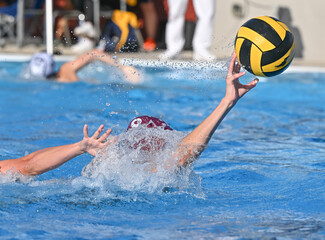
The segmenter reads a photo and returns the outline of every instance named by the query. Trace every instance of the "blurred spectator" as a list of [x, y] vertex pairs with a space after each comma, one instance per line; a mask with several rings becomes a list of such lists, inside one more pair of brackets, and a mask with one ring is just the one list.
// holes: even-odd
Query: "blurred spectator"
[[99, 45], [99, 49], [104, 50], [107, 52], [117, 52], [121, 51], [126, 52], [135, 52], [138, 48], [138, 43], [136, 35], [136, 32], [139, 24], [138, 23], [137, 17], [134, 13], [125, 11], [115, 10], [113, 13], [112, 19], [109, 20], [104, 31], [102, 39]]
[[158, 17], [154, 1], [152, 0], [139, 0], [139, 3], [142, 14], [143, 14], [145, 39], [143, 46], [143, 50], [150, 52], [155, 50], [157, 46], [156, 42], [158, 22]]
[[5, 7], [12, 4], [16, 2], [16, 0], [0, 0], [0, 7]]
[[[75, 10], [79, 10], [80, 12], [84, 13], [84, 2], [87, 0], [70, 0]], [[91, 1], [93, 0], [89, 0]]]
[[[60, 16], [55, 19], [56, 20], [55, 24], [56, 28], [55, 33], [55, 37], [58, 43], [62, 43], [62, 39], [64, 44], [71, 45], [72, 43], [72, 39], [70, 34], [73, 29], [77, 26], [78, 26], [78, 20], [70, 20], [64, 16]], [[74, 7], [71, 1], [72, 0], [54, 0], [53, 3], [53, 10], [74, 10]]]
[[15, 31], [14, 32], [15, 27], [17, 7], [17, 4], [13, 3], [11, 3], [8, 1], [0, 1], [0, 46], [3, 47], [6, 43], [5, 37], [6, 38], [12, 40], [14, 39]]
[[[74, 32], [79, 38], [80, 32], [84, 32], [82, 37], [86, 37], [86, 39], [82, 39], [80, 43], [80, 47], [83, 45], [88, 45], [84, 42], [96, 41], [101, 35], [100, 39], [98, 49], [104, 50], [108, 52], [121, 51], [136, 51], [138, 48], [138, 43], [137, 36], [139, 36], [136, 30], [138, 27], [138, 23], [137, 16], [132, 12], [135, 12], [137, 5], [137, 0], [124, 0], [124, 5], [122, 0], [99, 0], [100, 8], [100, 26], [96, 26], [96, 37], [93, 37], [91, 33], [93, 32], [91, 25], [94, 26], [95, 22], [94, 15], [94, 0], [82, 0], [84, 1], [70, 0], [76, 3], [77, 8], [85, 14], [86, 25], [82, 27], [78, 27]], [[88, 33], [88, 37], [84, 35]]]
[[78, 43], [72, 46], [71, 48], [73, 52], [81, 54], [94, 48], [96, 44], [95, 40], [97, 36], [97, 34], [93, 25], [91, 22], [85, 22], [85, 16], [84, 14], [80, 14], [78, 18], [79, 18], [79, 26], [77, 26], [74, 30], [74, 35], [78, 37]]
[[[85, 15], [85, 20], [93, 23], [94, 25], [94, 7], [93, 0], [82, 0], [83, 4], [80, 4], [79, 2], [79, 6], [82, 6], [83, 11]], [[100, 0], [100, 11], [111, 11], [115, 9], [119, 9], [120, 7], [120, 0]], [[82, 2], [78, 0], [74, 0], [72, 1], [80, 2]]]
[[54, 0], [53, 3], [53, 9], [58, 10], [72, 10], [74, 7], [71, 1], [72, 0]]
[[[194, 50], [193, 58], [196, 60], [207, 60], [211, 61], [216, 59], [214, 55], [211, 54], [209, 49], [211, 45], [212, 40], [213, 28], [213, 24], [215, 9], [215, 0], [193, 0], [194, 7], [196, 14], [198, 18], [194, 35], [193, 44], [193, 52]], [[168, 20], [166, 28], [166, 41], [167, 49], [160, 57], [163, 59], [172, 59], [176, 57], [182, 50], [185, 42], [184, 35], [185, 12], [188, 4], [188, 0], [168, 0]]]

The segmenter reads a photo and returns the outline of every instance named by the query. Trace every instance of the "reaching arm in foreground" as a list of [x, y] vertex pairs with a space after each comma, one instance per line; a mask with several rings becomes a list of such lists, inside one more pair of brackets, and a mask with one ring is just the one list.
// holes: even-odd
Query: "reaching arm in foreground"
[[125, 66], [121, 64], [116, 60], [111, 57], [110, 55], [95, 49], [80, 56], [74, 60], [64, 63], [60, 68], [57, 74], [57, 81], [62, 82], [73, 82], [78, 81], [77, 72], [79, 70], [88, 64], [94, 61], [100, 61], [107, 64], [107, 65], [111, 65], [119, 69], [123, 74], [123, 75], [128, 82], [135, 84], [140, 82], [140, 75], [137, 69], [131, 66]]
[[12, 159], [0, 161], [0, 172], [4, 174], [9, 170], [20, 173], [24, 175], [38, 175], [48, 171], [56, 168], [60, 166], [71, 159], [87, 152], [92, 155], [95, 156], [98, 151], [99, 150], [110, 144], [110, 142], [104, 142], [110, 134], [112, 129], [108, 129], [101, 137], [100, 135], [103, 129], [104, 129], [104, 125], [101, 125], [94, 134], [90, 138], [88, 135], [88, 127], [86, 124], [83, 129], [84, 136], [82, 141], [71, 144], [43, 149], [32, 153], [23, 157], [16, 159]]
[[186, 166], [192, 163], [203, 151], [207, 145], [216, 129], [228, 113], [235, 105], [239, 99], [243, 96], [250, 90], [255, 87], [259, 80], [256, 78], [252, 81], [246, 85], [244, 85], [239, 82], [239, 78], [245, 74], [245, 72], [240, 72], [241, 65], [236, 62], [236, 56], [235, 51], [232, 55], [228, 70], [228, 73], [226, 79], [226, 92], [224, 97], [220, 103], [217, 107], [209, 116], [181, 141], [176, 152], [178, 160], [179, 166]]

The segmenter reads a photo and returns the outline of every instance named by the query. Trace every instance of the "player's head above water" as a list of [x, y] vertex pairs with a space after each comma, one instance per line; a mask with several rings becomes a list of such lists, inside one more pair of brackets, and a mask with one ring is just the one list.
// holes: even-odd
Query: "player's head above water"
[[[157, 136], [141, 136], [140, 139], [135, 140], [135, 142], [131, 144], [131, 148], [136, 149], [140, 149], [146, 152], [155, 152], [164, 149], [165, 145], [166, 145], [166, 141], [164, 138]], [[143, 126], [149, 128], [155, 128], [159, 129], [172, 131], [173, 129], [165, 122], [157, 118], [149, 116], [140, 116], [135, 118], [130, 122], [130, 123], [127, 129], [128, 132], [131, 129], [135, 129], [141, 126]]]
[[148, 116], [140, 116], [133, 119], [128, 126], [127, 131], [132, 128], [136, 128], [140, 126], [141, 125], [145, 126], [148, 128], [160, 128], [166, 130], [173, 130], [167, 123], [160, 119], [154, 117]]
[[37, 53], [33, 55], [31, 60], [29, 64], [29, 68], [30, 74], [36, 77], [47, 77], [53, 74], [54, 74], [55, 67], [55, 63], [53, 58], [52, 55], [48, 54], [44, 52], [40, 52], [42, 53]]

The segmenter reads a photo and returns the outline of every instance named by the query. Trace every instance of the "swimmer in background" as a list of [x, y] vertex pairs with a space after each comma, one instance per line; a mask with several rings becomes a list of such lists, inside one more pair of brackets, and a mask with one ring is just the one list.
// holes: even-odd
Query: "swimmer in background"
[[137, 69], [131, 66], [125, 66], [121, 64], [115, 59], [111, 57], [111, 56], [96, 49], [94, 49], [82, 55], [71, 61], [64, 63], [60, 68], [58, 72], [55, 72], [55, 62], [52, 56], [44, 52], [34, 54], [29, 64], [29, 72], [32, 76], [39, 77], [44, 77], [48, 79], [54, 79], [59, 82], [74, 82], [78, 81], [77, 72], [84, 67], [90, 63], [96, 61], [100, 61], [108, 65], [114, 66], [121, 71], [126, 81], [133, 84], [137, 84], [141, 81], [139, 73]]
[[[217, 128], [228, 113], [235, 105], [239, 99], [243, 96], [250, 90], [256, 86], [258, 79], [256, 78], [249, 83], [244, 85], [239, 82], [239, 78], [245, 74], [245, 72], [240, 72], [241, 65], [236, 60], [235, 51], [231, 58], [226, 79], [226, 90], [225, 95], [213, 112], [200, 124], [194, 130], [184, 137], [175, 149], [174, 154], [170, 157], [177, 159], [177, 163], [179, 167], [186, 167], [190, 165], [197, 159], [207, 146], [212, 136]], [[58, 167], [71, 159], [87, 152], [95, 157], [99, 150], [105, 148], [114, 143], [114, 138], [106, 142], [106, 140], [113, 130], [109, 129], [100, 136], [104, 128], [102, 124], [90, 138], [88, 135], [88, 128], [85, 124], [83, 130], [84, 138], [79, 142], [71, 144], [43, 149], [20, 158], [0, 161], [0, 172], [5, 174], [9, 171], [18, 172], [24, 175], [38, 175]], [[164, 121], [150, 117], [138, 117], [131, 122], [128, 128], [135, 128], [142, 124], [146, 124], [149, 127], [163, 127], [164, 130], [172, 130]]]

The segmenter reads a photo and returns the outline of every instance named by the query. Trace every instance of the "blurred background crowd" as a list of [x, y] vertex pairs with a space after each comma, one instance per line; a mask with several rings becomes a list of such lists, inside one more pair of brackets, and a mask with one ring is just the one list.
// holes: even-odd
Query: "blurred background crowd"
[[[275, 0], [271, 2], [267, 0], [53, 0], [53, 41], [55, 54], [69, 55], [73, 53], [77, 55], [94, 48], [108, 52], [149, 52], [154, 54], [138, 54], [142, 56], [158, 56], [162, 59], [173, 59], [180, 55], [200, 60], [214, 60], [216, 54], [219, 59], [227, 58], [231, 53], [235, 36], [240, 26], [250, 18], [263, 15], [276, 17], [287, 25], [295, 37], [295, 44], [296, 48], [295, 63], [300, 59], [302, 64], [325, 66], [324, 58], [325, 46], [316, 43], [324, 39], [325, 32], [321, 30], [324, 22], [323, 11], [325, 4], [324, 0], [314, 0], [312, 4], [307, 1], [300, 1], [298, 5], [295, 0]], [[45, 7], [46, 0], [0, 0], [0, 53], [31, 53], [33, 49], [39, 52], [46, 42]], [[184, 50], [193, 50], [182, 54], [178, 54]]]
[[[208, 51], [211, 45], [215, 0], [204, 0], [205, 4], [201, 5], [199, 0], [181, 0], [177, 1], [171, 0], [53, 0], [53, 17], [55, 54], [60, 54], [59, 47], [70, 48], [75, 54], [81, 54], [95, 48], [108, 52], [133, 52], [137, 51], [152, 52], [158, 49], [166, 49], [165, 53], [160, 56], [166, 58], [175, 58], [180, 51], [187, 50], [196, 50], [198, 59], [214, 60], [214, 56]], [[9, 43], [16, 43], [21, 46], [27, 43], [45, 44], [45, 0], [0, 0], [0, 45], [4, 46]], [[201, 14], [201, 31], [195, 34], [195, 30], [198, 20], [196, 12]]]

